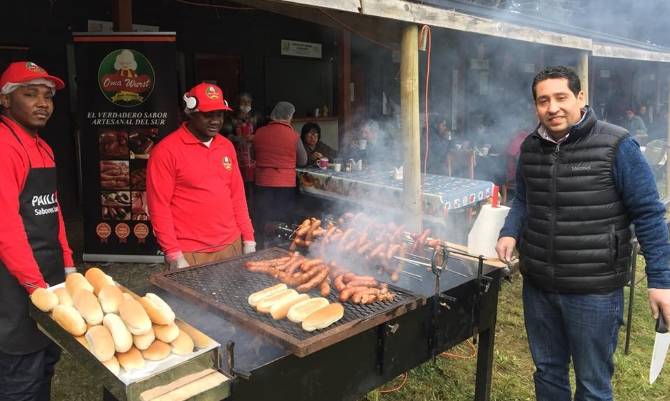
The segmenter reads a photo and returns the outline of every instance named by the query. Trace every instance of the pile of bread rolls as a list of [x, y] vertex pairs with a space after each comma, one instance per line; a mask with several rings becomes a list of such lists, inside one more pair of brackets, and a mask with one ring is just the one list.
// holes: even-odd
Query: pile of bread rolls
[[113, 279], [98, 268], [94, 267], [86, 271], [85, 276], [79, 273], [73, 273], [66, 276], [65, 286], [52, 291], [40, 288], [34, 291], [31, 297], [33, 304], [44, 312], [51, 313], [52, 318], [64, 329], [71, 334], [99, 360], [114, 373], [118, 375], [122, 369], [129, 371], [143, 368], [146, 361], [159, 361], [171, 354], [183, 355], [191, 353], [196, 345], [200, 348], [211, 345], [212, 340], [183, 322], [175, 321], [175, 315], [170, 306], [155, 294], [149, 293], [140, 298], [123, 291], [114, 283]]
[[311, 297], [306, 294], [299, 294], [296, 290], [288, 288], [283, 282], [274, 286], [263, 289], [252, 294], [248, 298], [248, 303], [260, 313], [269, 313], [276, 320], [287, 318], [292, 322], [301, 324], [303, 329], [310, 332], [319, 329], [325, 328], [338, 321], [343, 317], [344, 311], [342, 304], [338, 303], [330, 303], [326, 298], [320, 297]]

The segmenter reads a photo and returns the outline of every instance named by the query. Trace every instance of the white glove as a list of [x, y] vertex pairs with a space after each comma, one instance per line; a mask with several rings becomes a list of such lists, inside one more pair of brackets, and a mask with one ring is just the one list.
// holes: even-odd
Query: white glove
[[247, 254], [251, 253], [256, 252], [256, 242], [254, 241], [243, 241], [243, 254]]
[[184, 257], [182, 252], [176, 252], [165, 256], [166, 261], [168, 264], [170, 269], [181, 268], [189, 267], [189, 264]]
[[77, 272], [76, 267], [64, 267], [65, 273], [66, 276], [72, 273], [73, 273]]

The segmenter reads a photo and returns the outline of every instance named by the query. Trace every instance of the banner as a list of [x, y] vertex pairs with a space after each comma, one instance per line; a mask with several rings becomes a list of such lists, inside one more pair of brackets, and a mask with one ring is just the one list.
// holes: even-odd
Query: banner
[[161, 138], [177, 128], [178, 105], [175, 34], [85, 34], [74, 34], [80, 139], [84, 235], [84, 261], [160, 262], [162, 258], [152, 228], [146, 202], [146, 170], [151, 151]]

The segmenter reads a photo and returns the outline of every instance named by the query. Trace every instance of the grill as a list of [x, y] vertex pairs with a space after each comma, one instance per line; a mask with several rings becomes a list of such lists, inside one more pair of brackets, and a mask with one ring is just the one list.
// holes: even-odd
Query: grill
[[[389, 284], [389, 291], [395, 295], [393, 300], [363, 305], [344, 303], [344, 315], [342, 319], [327, 328], [310, 332], [304, 331], [301, 326], [286, 319], [275, 320], [267, 314], [259, 313], [247, 303], [249, 294], [279, 283], [273, 277], [247, 271], [244, 265], [247, 261], [271, 259], [289, 255], [287, 251], [277, 248], [272, 248], [221, 262], [191, 267], [181, 270], [169, 271], [156, 274], [151, 277], [151, 282], [159, 287], [222, 312], [228, 317], [240, 324], [255, 331], [280, 344], [299, 357], [303, 357], [410, 311], [425, 303], [425, 299]], [[331, 302], [338, 302], [336, 293], [332, 292], [327, 298]], [[308, 294], [314, 296], [320, 296], [317, 289]]]

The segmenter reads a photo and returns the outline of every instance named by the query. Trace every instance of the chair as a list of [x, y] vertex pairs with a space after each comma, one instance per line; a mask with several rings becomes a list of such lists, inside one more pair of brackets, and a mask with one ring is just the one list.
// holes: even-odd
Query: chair
[[474, 174], [476, 163], [476, 156], [474, 150], [450, 150], [447, 155], [447, 175], [452, 177], [455, 169], [464, 165], [467, 165], [467, 178], [474, 179]]

